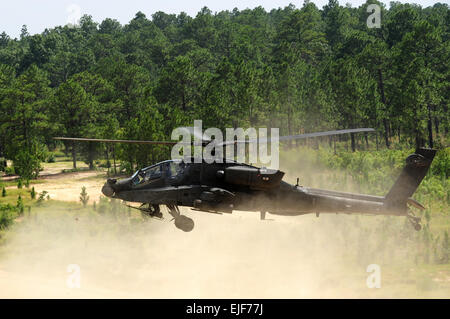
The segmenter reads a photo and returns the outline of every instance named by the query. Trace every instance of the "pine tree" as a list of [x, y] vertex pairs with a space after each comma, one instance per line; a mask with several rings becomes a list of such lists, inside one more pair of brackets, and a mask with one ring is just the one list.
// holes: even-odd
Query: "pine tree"
[[47, 196], [48, 192], [44, 190], [44, 192], [43, 190], [40, 194], [39, 192], [39, 196], [37, 202], [38, 205], [41, 205], [43, 201], [44, 201], [46, 196]]
[[89, 197], [87, 193], [85, 185], [84, 187], [83, 185], [82, 190], [80, 194], [80, 201], [82, 202], [83, 206], [83, 207], [87, 207], [86, 206], [89, 200]]
[[21, 195], [19, 195], [16, 206], [17, 208], [17, 210], [20, 216], [21, 215], [24, 213], [24, 206], [23, 201], [21, 197]]
[[2, 197], [6, 197], [7, 194], [6, 189], [3, 185], [2, 192]]
[[30, 193], [31, 199], [35, 199], [36, 197], [36, 192], [34, 186], [33, 186]]

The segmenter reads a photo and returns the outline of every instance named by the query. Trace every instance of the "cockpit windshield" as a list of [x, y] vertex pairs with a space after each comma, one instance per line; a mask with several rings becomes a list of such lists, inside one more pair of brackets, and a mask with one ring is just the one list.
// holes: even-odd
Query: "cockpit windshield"
[[171, 178], [174, 178], [179, 175], [184, 171], [185, 163], [180, 160], [170, 160], [172, 161], [167, 161], [160, 163], [154, 165], [137, 171], [133, 174], [132, 179], [134, 185], [143, 184], [149, 183], [159, 179], [164, 176]]

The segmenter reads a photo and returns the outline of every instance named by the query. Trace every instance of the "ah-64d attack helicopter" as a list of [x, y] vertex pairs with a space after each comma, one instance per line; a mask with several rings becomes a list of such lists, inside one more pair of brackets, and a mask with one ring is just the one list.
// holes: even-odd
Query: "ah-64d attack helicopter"
[[[101, 190], [105, 196], [131, 202], [141, 203], [141, 207], [135, 207], [149, 217], [162, 218], [160, 206], [165, 205], [173, 219], [177, 228], [187, 232], [194, 228], [194, 220], [180, 213], [178, 206], [190, 207], [195, 210], [213, 213], [231, 213], [236, 210], [260, 212], [261, 219], [265, 219], [266, 213], [287, 216], [295, 216], [314, 213], [318, 216], [322, 213], [364, 214], [406, 216], [417, 230], [421, 229], [419, 217], [414, 216], [407, 206], [409, 204], [420, 209], [425, 208], [411, 197], [428, 171], [436, 152], [432, 149], [420, 148], [406, 158], [406, 163], [400, 175], [386, 196], [377, 196], [342, 192], [304, 187], [297, 184], [293, 185], [283, 181], [284, 172], [241, 163], [230, 159], [224, 159], [222, 163], [209, 163], [191, 158], [164, 161], [138, 170], [130, 177], [118, 180], [109, 178]], [[171, 141], [144, 141], [57, 137], [58, 140], [92, 142], [150, 144], [174, 145], [178, 142]], [[280, 141], [341, 134], [373, 131], [373, 129], [350, 129], [279, 137]], [[248, 143], [248, 141], [235, 141], [222, 142], [221, 146], [240, 143]], [[215, 141], [202, 140], [202, 146]]]

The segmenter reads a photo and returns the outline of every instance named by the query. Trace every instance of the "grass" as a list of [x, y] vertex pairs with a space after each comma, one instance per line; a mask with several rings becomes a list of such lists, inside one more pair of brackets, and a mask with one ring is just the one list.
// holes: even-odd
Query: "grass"
[[[45, 162], [41, 164], [44, 170], [59, 171], [57, 170], [61, 171], [64, 169], [72, 169], [73, 163], [72, 165], [72, 161], [68, 158], [58, 158], [57, 162], [51, 163], [47, 163]], [[77, 164], [77, 168], [88, 168], [88, 165], [82, 161], [77, 161], [76, 164]]]
[[29, 189], [24, 187], [22, 189], [12, 188], [7, 189], [7, 196], [5, 197], [0, 197], [0, 204], [7, 204], [16, 205], [19, 194], [20, 195], [23, 201], [25, 206], [33, 205], [35, 201], [31, 199], [31, 194], [30, 196], [31, 189], [31, 185]]
[[[5, 181], [0, 179], [0, 187], [17, 187], [18, 183], [18, 181], [16, 180], [11, 180]], [[30, 190], [32, 186], [34, 184], [40, 184], [45, 183], [45, 180], [43, 179], [36, 179], [34, 180], [30, 180], [29, 183]], [[24, 184], [22, 188], [26, 188]], [[1, 197], [0, 199], [1, 201]]]

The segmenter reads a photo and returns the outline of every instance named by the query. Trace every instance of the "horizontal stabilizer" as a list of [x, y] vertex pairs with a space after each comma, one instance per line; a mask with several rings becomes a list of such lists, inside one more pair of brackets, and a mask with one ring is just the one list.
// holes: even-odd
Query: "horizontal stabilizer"
[[423, 207], [420, 203], [410, 198], [414, 193], [427, 173], [437, 151], [433, 149], [418, 148], [414, 154], [412, 154], [406, 158], [406, 164], [397, 180], [389, 192], [385, 197], [385, 203], [388, 208], [399, 209], [406, 209], [406, 202], [418, 208]]

